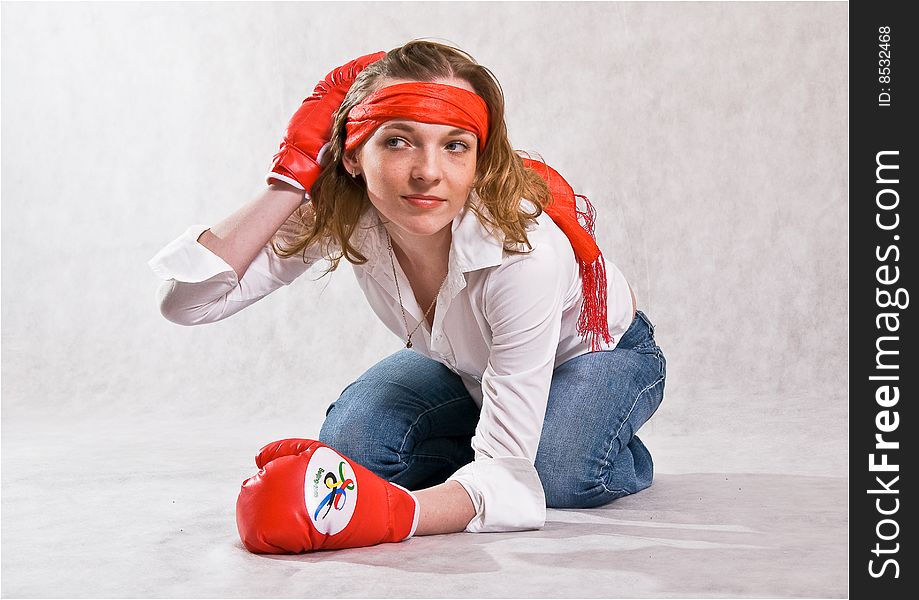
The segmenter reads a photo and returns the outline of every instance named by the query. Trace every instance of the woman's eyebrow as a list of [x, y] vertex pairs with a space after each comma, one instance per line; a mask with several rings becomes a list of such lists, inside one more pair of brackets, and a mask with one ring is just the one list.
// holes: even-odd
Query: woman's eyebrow
[[[382, 129], [396, 129], [410, 132], [414, 132], [416, 131], [414, 127], [408, 124], [402, 123], [395, 123], [384, 125]], [[446, 133], [447, 136], [464, 135], [474, 136], [473, 133], [463, 129], [455, 128]]]

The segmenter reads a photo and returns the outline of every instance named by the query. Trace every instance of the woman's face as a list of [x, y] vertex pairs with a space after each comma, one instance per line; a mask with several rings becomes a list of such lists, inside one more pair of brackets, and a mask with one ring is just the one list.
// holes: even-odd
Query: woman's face
[[[353, 157], [345, 157], [344, 162], [347, 169], [363, 176], [370, 201], [389, 223], [387, 227], [397, 236], [431, 236], [449, 226], [462, 209], [469, 196], [476, 173], [477, 146], [478, 142], [475, 134], [449, 125], [422, 123], [405, 119], [395, 119], [385, 123], [377, 129], [355, 153]], [[450, 78], [435, 81], [475, 92], [466, 80]], [[384, 87], [409, 80], [385, 78]], [[415, 195], [430, 196], [437, 199], [425, 201], [411, 200]]]

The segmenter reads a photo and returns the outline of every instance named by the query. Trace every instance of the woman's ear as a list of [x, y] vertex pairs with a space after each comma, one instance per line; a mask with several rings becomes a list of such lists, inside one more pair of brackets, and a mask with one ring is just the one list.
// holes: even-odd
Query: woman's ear
[[342, 162], [345, 168], [349, 173], [353, 174], [358, 172], [360, 167], [355, 153], [356, 152], [353, 151], [349, 152], [343, 153], [342, 158]]

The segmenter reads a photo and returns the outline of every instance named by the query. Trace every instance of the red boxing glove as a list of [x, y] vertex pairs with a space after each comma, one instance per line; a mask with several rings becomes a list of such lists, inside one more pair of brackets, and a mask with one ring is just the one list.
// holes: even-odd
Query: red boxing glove
[[407, 489], [388, 482], [319, 441], [305, 439], [287, 439], [274, 442], [263, 447], [256, 458], [260, 473], [243, 481], [236, 508], [238, 532], [245, 547], [253, 553], [300, 553], [315, 550], [370, 546], [386, 542], [399, 542], [414, 536], [419, 512], [417, 500]]
[[278, 153], [274, 157], [267, 179], [269, 184], [272, 178], [284, 181], [308, 192], [321, 172], [319, 155], [324, 145], [331, 140], [333, 118], [358, 74], [368, 65], [384, 57], [386, 53], [382, 51], [360, 57], [332, 71], [316, 85], [312, 95], [306, 98], [290, 120]]

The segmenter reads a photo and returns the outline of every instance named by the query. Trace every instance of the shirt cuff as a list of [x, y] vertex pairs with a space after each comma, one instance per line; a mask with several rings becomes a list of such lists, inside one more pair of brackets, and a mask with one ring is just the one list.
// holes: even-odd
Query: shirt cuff
[[477, 513], [464, 530], [471, 533], [516, 531], [538, 529], [545, 525], [546, 508], [544, 491], [536, 469], [528, 459], [516, 457], [480, 458], [461, 468], [448, 479], [459, 482], [470, 496]]
[[187, 283], [198, 283], [209, 279], [219, 274], [231, 272], [235, 282], [236, 276], [232, 267], [218, 256], [199, 243], [197, 239], [203, 231], [207, 230], [209, 226], [197, 224], [190, 227], [179, 237], [162, 249], [147, 263], [156, 275], [165, 280], [174, 280]]

